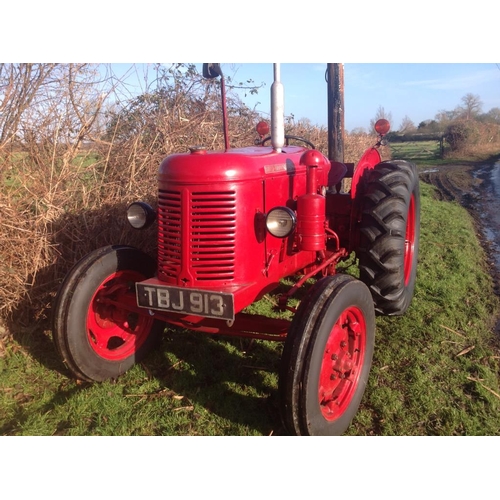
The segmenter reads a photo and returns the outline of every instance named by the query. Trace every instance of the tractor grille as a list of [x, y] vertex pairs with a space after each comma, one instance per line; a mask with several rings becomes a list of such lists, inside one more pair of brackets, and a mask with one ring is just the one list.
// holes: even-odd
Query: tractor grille
[[234, 268], [236, 213], [235, 191], [219, 192], [197, 192], [160, 190], [158, 215], [159, 231], [158, 235], [159, 275], [160, 279], [173, 280], [188, 276], [197, 281], [227, 281], [234, 278]]
[[181, 265], [181, 193], [160, 190], [159, 194], [158, 217], [158, 237], [159, 277], [164, 279], [167, 277], [175, 277], [179, 272]]

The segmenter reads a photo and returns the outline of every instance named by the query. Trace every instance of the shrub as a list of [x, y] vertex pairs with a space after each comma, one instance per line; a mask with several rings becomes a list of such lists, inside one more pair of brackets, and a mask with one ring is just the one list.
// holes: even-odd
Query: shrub
[[461, 120], [451, 123], [447, 128], [445, 134], [445, 138], [449, 145], [452, 152], [458, 152], [462, 154], [471, 154], [479, 149], [488, 150], [497, 148], [500, 144], [500, 125], [493, 123], [485, 123], [475, 120]]
[[480, 135], [477, 124], [474, 120], [462, 120], [451, 123], [446, 130], [444, 136], [452, 151], [465, 151], [468, 147], [477, 145], [480, 139]]

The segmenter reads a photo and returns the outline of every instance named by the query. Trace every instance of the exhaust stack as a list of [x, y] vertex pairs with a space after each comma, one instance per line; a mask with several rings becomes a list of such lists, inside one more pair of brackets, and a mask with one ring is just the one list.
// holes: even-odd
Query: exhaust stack
[[284, 89], [283, 85], [280, 81], [280, 63], [274, 63], [274, 81], [271, 87], [271, 143], [274, 150], [279, 153], [282, 149], [285, 143], [284, 122]]

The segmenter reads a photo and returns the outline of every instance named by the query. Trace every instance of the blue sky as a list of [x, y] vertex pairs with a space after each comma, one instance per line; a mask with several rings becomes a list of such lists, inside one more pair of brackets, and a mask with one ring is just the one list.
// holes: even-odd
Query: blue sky
[[[368, 128], [380, 105], [393, 116], [393, 129], [398, 129], [406, 114], [416, 125], [426, 119], [433, 119], [439, 110], [451, 110], [461, 104], [461, 98], [468, 93], [479, 95], [483, 103], [483, 112], [495, 107], [500, 108], [500, 65], [492, 64], [370, 64], [348, 63], [344, 65], [345, 101], [345, 126], [348, 131], [356, 127]], [[324, 76], [327, 65], [323, 64], [281, 64], [281, 80], [285, 89], [285, 114], [292, 114], [297, 118], [309, 118], [314, 124], [327, 125], [327, 91]], [[244, 100], [252, 108], [254, 103], [261, 102], [256, 108], [262, 111], [269, 110], [269, 94], [273, 76], [272, 64], [225, 64], [222, 69], [228, 74], [235, 74], [237, 79], [245, 80], [250, 77], [257, 83], [265, 82], [266, 86], [255, 96], [249, 96]]]
[[[483, 103], [483, 113], [494, 107], [500, 108], [500, 63], [345, 63], [344, 67], [345, 99], [345, 128], [349, 131], [358, 127], [368, 128], [379, 107], [392, 114], [392, 129], [397, 130], [406, 115], [417, 125], [423, 120], [433, 119], [440, 110], [452, 110], [462, 104], [461, 99], [467, 93], [478, 95]], [[293, 114], [296, 119], [307, 118], [314, 124], [327, 126], [327, 89], [325, 81], [326, 63], [281, 63], [281, 78], [285, 91], [285, 115]], [[255, 108], [264, 114], [269, 113], [270, 90], [273, 79], [273, 63], [221, 63], [224, 74], [233, 78], [235, 82], [251, 79], [258, 85], [263, 84], [257, 95], [242, 96], [243, 101], [250, 107]], [[152, 65], [136, 64], [135, 69], [141, 77], [152, 71]], [[131, 68], [132, 64], [122, 64], [114, 66], [118, 72]]]
[[57, 0], [30, 4], [30, 15], [26, 17], [26, 3], [9, 3], [5, 5], [4, 19], [23, 19], [23, 35], [19, 34], [18, 22], [5, 23], [0, 34], [4, 61], [48, 61], [118, 63], [125, 68], [135, 61], [244, 61], [240, 64], [222, 63], [225, 74], [267, 83], [256, 98], [248, 96], [245, 103], [252, 107], [259, 101], [258, 110], [268, 113], [273, 60], [282, 60], [282, 80], [285, 87], [285, 112], [321, 125], [326, 123], [326, 85], [324, 81], [325, 60], [345, 62], [345, 124], [348, 131], [358, 127], [368, 127], [380, 105], [393, 115], [393, 129], [398, 129], [405, 114], [416, 124], [426, 119], [432, 119], [439, 110], [453, 110], [467, 93], [478, 94], [483, 102], [483, 112], [500, 105], [500, 63], [498, 35], [498, 18], [490, 0], [478, 0], [457, 9], [456, 3], [421, 0], [417, 4], [404, 6], [397, 0], [386, 0], [382, 5], [364, 1], [332, 3], [311, 0], [299, 7], [278, 2], [252, 5], [238, 10], [234, 3], [224, 0], [161, 3], [145, 0], [133, 8], [117, 8], [114, 2], [87, 0], [84, 9], [78, 9], [78, 27], [85, 27], [85, 32], [75, 29], [73, 11], [61, 11]]

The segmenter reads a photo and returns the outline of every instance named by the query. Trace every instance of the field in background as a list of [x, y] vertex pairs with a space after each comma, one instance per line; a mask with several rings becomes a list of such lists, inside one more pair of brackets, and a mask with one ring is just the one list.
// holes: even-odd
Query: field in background
[[440, 141], [415, 141], [413, 142], [391, 142], [390, 145], [391, 155], [393, 159], [411, 159], [416, 162], [419, 162], [431, 160], [436, 160], [442, 158]]

